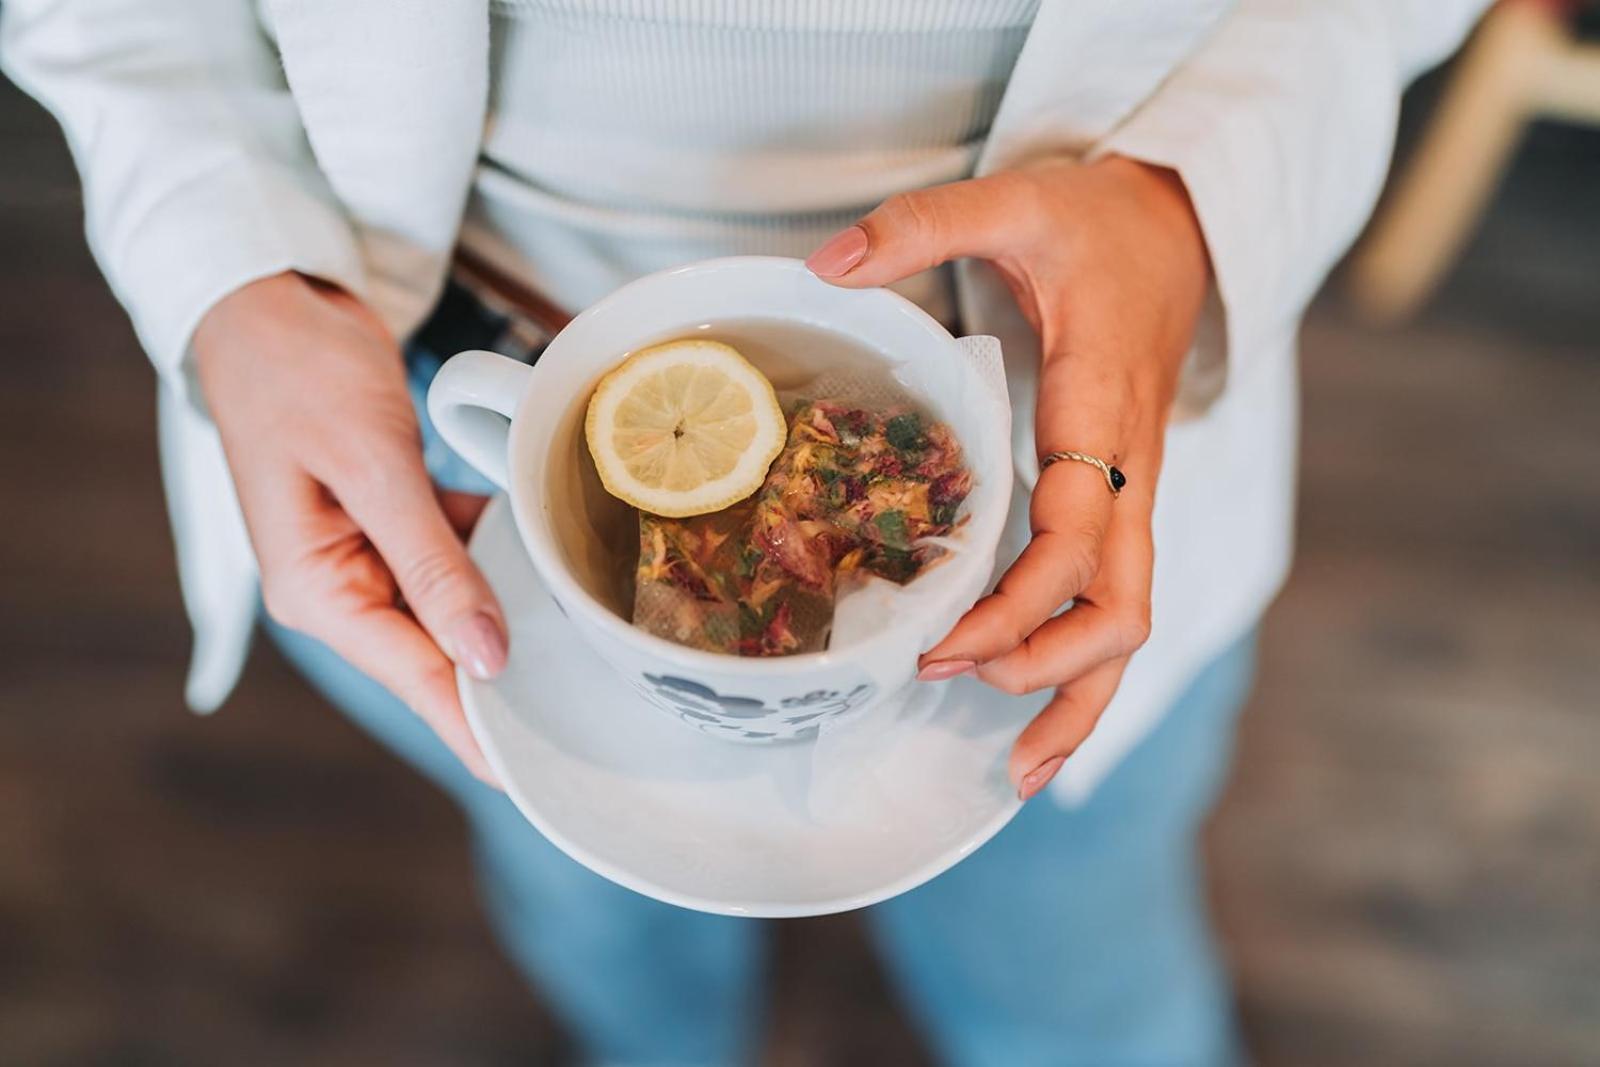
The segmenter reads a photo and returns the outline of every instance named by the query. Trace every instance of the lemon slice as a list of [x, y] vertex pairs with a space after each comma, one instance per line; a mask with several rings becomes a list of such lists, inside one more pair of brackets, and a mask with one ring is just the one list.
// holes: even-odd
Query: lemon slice
[[787, 424], [771, 383], [731, 345], [703, 339], [683, 339], [638, 350], [600, 381], [588, 406], [586, 422], [586, 441], [606, 490], [641, 510], [667, 517], [683, 517], [716, 511], [755, 494], [787, 438]]

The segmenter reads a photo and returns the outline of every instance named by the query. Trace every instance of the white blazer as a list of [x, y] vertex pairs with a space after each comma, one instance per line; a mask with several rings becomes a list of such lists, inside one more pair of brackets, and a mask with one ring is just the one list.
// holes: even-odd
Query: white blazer
[[[192, 380], [187, 352], [194, 324], [219, 297], [252, 280], [291, 268], [336, 281], [369, 301], [399, 337], [416, 328], [438, 294], [478, 158], [488, 96], [489, 0], [8, 0], [0, 8], [0, 63], [62, 122], [83, 180], [89, 243], [160, 374], [160, 443], [183, 590], [196, 638], [186, 693], [191, 708], [209, 712], [228, 696], [244, 663], [257, 607], [254, 563], [215, 431]], [[1489, 0], [1043, 0], [978, 165], [982, 174], [1040, 155], [1121, 153], [1176, 168], [1187, 184], [1210, 247], [1217, 295], [1184, 377], [1157, 496], [1153, 632], [1097, 730], [1056, 780], [1059, 797], [1080, 800], [1151, 727], [1202, 666], [1252, 626], [1285, 576], [1290, 556], [1296, 435], [1295, 334], [1305, 305], [1367, 217], [1387, 169], [1399, 97], [1406, 80], [1455, 48]], [[1017, 412], [1019, 468], [1035, 470], [1032, 418], [1035, 346], [1005, 292], [980, 266], [959, 272], [959, 301], [967, 328], [1003, 337]]]

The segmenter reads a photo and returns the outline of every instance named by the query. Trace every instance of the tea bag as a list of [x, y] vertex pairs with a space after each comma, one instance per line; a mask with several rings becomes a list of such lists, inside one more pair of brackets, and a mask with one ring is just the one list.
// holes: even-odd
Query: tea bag
[[[852, 591], [868, 574], [904, 585], [944, 552], [938, 539], [952, 530], [972, 480], [949, 428], [924, 417], [898, 397], [867, 396], [864, 388], [849, 400], [807, 400], [793, 404], [788, 442], [754, 498], [714, 514], [677, 520], [642, 514], [633, 621], [643, 629], [689, 647], [746, 655], [782, 655], [826, 648], [838, 590]], [[825, 386], [843, 391], [846, 384], [836, 379]]]
[[670, 519], [640, 512], [640, 556], [636, 575], [633, 623], [644, 630], [689, 647], [736, 655], [777, 655], [820, 650], [826, 646], [833, 610], [834, 581], [831, 569], [823, 572], [824, 581], [810, 585], [784, 570], [756, 537], [757, 506], [754, 498], [721, 511], [685, 519]]

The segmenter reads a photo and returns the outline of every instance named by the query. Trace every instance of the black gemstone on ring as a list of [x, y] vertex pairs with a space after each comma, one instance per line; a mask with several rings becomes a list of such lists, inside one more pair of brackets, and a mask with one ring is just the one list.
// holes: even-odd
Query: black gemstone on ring
[[1126, 479], [1123, 473], [1115, 466], [1109, 466], [1109, 480], [1113, 489], [1120, 492], [1126, 484]]

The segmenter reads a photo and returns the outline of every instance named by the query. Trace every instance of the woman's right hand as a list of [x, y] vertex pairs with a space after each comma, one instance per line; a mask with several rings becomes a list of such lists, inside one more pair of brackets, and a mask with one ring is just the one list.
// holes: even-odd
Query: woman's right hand
[[480, 679], [494, 676], [507, 662], [507, 638], [503, 614], [489, 586], [470, 560], [425, 471], [417, 422], [396, 343], [373, 313], [348, 292], [286, 272], [248, 284], [219, 301], [200, 322], [193, 340], [202, 392], [220, 434], [259, 565], [265, 608], [276, 621], [320, 640], [411, 706], [479, 779], [497, 785], [465, 722], [454, 682], [454, 663]]

